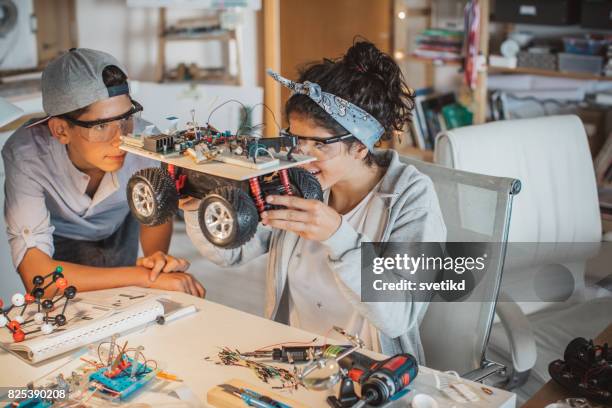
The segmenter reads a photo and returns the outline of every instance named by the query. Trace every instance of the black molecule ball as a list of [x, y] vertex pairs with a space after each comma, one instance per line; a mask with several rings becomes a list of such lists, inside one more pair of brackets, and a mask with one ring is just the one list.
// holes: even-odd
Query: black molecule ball
[[62, 326], [66, 324], [66, 318], [64, 314], [57, 314], [59, 315], [55, 316], [55, 322], [58, 326]]
[[41, 288], [36, 288], [32, 291], [32, 295], [37, 299], [41, 299], [44, 295], [44, 290]]
[[47, 299], [42, 302], [42, 306], [43, 310], [48, 311], [52, 309], [54, 305], [52, 300], [48, 299]]
[[72, 299], [76, 296], [77, 290], [75, 286], [68, 286], [68, 287], [64, 289], [64, 296], [68, 299]]

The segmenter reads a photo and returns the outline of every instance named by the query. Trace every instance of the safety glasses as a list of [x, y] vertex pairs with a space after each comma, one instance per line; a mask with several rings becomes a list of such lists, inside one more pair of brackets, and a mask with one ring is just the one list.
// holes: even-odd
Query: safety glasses
[[91, 142], [108, 142], [114, 138], [118, 132], [123, 135], [133, 132], [134, 122], [134, 118], [140, 115], [143, 110], [142, 105], [131, 99], [132, 107], [126, 113], [109, 118], [100, 119], [91, 121], [84, 121], [78, 120], [66, 115], [60, 117], [75, 125], [87, 129], [85, 133], [85, 139]]
[[304, 154], [318, 155], [327, 157], [335, 153], [333, 146], [336, 143], [342, 141], [348, 141], [357, 140], [352, 134], [348, 133], [327, 138], [295, 135], [287, 128], [280, 131], [281, 136], [286, 136], [294, 138], [297, 142], [297, 146], [300, 152]]

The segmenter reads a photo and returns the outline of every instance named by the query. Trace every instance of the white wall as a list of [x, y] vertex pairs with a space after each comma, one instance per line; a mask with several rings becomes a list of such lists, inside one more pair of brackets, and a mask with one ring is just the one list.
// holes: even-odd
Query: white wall
[[[155, 69], [157, 61], [157, 45], [158, 9], [146, 8], [131, 8], [126, 6], [126, 0], [77, 0], [76, 5], [78, 40], [79, 47], [93, 48], [108, 52], [125, 65], [131, 79], [150, 81], [155, 79]], [[240, 57], [242, 69], [243, 86], [257, 86], [257, 26], [256, 11], [244, 9], [241, 37]], [[206, 43], [192, 42], [170, 44], [167, 48], [167, 66], [173, 67], [180, 62], [194, 62], [201, 66], [213, 66], [221, 64], [218, 55], [219, 44], [215, 42]], [[167, 22], [182, 16], [191, 16], [204, 11], [182, 10], [172, 10], [168, 11]]]

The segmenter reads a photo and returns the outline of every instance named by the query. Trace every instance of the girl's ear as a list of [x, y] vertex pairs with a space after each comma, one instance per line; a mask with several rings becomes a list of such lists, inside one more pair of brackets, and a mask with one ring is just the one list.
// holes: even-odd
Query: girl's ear
[[66, 120], [54, 117], [48, 120], [48, 126], [51, 133], [60, 143], [64, 144], [68, 144], [70, 141], [70, 133], [72, 133], [68, 131], [69, 126]]
[[357, 159], [362, 160], [366, 157], [368, 153], [368, 149], [367, 148], [363, 143], [357, 142], [358, 143], [354, 143], [351, 150], [353, 151], [353, 156]]

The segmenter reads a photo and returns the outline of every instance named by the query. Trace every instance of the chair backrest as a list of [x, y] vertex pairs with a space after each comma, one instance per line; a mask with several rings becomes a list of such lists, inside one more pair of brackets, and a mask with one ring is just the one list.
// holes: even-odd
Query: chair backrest
[[[502, 290], [520, 303], [524, 313], [528, 314], [549, 307], [551, 301], [579, 301], [589, 294], [585, 289], [585, 261], [593, 252], [582, 243], [601, 241], [601, 223], [595, 176], [586, 133], [580, 119], [572, 114], [528, 119], [500, 121], [454, 129], [441, 133], [437, 138], [434, 159], [436, 163], [452, 168], [496, 176], [518, 178], [522, 183], [522, 191], [515, 201], [508, 239], [512, 243], [542, 243], [538, 245], [510, 244]], [[561, 265], [558, 277], [547, 282], [555, 284], [543, 291], [541, 282], [548, 263]], [[569, 257], [569, 243], [574, 243], [576, 253]], [[519, 247], [529, 251], [518, 256]], [[546, 243], [564, 243], [561, 245], [550, 245]]]
[[597, 242], [601, 240], [601, 223], [594, 170], [584, 126], [578, 117], [573, 115], [565, 115], [527, 119], [500, 121], [479, 125], [453, 129], [438, 135], [433, 161], [446, 167], [495, 176], [516, 178], [523, 182], [522, 191], [516, 201], [508, 238], [510, 242]]
[[461, 374], [480, 369], [485, 362], [485, 352], [494, 315], [496, 301], [499, 291], [505, 253], [505, 245], [512, 208], [512, 197], [520, 191], [520, 182], [514, 179], [482, 175], [448, 168], [408, 158], [402, 157], [403, 162], [414, 165], [419, 171], [431, 178], [436, 190], [447, 229], [447, 242], [475, 242], [489, 244], [488, 253], [490, 264], [486, 280], [481, 281], [466, 301], [458, 302], [435, 301], [430, 303], [420, 328], [423, 347], [427, 366], [441, 370], [454, 370]]

